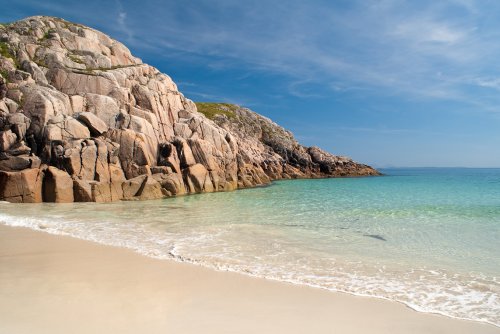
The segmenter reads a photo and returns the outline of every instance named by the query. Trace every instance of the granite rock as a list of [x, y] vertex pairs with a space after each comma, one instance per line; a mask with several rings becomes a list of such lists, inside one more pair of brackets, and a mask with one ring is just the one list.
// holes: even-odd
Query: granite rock
[[306, 147], [297, 142], [291, 133], [268, 119], [248, 109], [224, 103], [195, 103], [184, 97], [170, 77], [136, 57], [121, 43], [94, 29], [53, 17], [34, 16], [6, 25], [0, 25], [0, 35], [4, 48], [9, 54], [0, 56], [0, 199], [15, 202], [39, 202], [43, 200], [55, 202], [87, 201], [106, 202], [121, 200], [142, 200], [202, 192], [225, 191], [265, 184], [278, 179], [379, 175], [376, 170], [345, 157], [336, 156], [315, 147]]

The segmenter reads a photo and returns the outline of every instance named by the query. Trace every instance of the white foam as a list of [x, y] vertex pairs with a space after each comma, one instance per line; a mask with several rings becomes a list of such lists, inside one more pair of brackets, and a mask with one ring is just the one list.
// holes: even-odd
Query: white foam
[[222, 271], [236, 272], [252, 276], [304, 285], [361, 296], [372, 297], [400, 302], [419, 312], [434, 313], [455, 318], [484, 322], [500, 327], [500, 288], [498, 278], [474, 273], [466, 276], [448, 272], [421, 268], [408, 268], [404, 275], [392, 273], [386, 265], [371, 268], [360, 261], [344, 262], [340, 259], [331, 260], [327, 266], [320, 262], [313, 262], [314, 258], [305, 257], [300, 254], [290, 254], [278, 244], [273, 246], [279, 251], [268, 257], [264, 254], [246, 254], [239, 247], [238, 242], [229, 245], [224, 239], [224, 231], [214, 229], [194, 232], [181, 235], [172, 233], [149, 230], [132, 222], [116, 225], [112, 222], [101, 221], [90, 226], [83, 221], [66, 221], [63, 216], [59, 219], [38, 217], [17, 216], [0, 213], [0, 222], [10, 226], [25, 227], [53, 234], [70, 236], [107, 245], [129, 248], [139, 253], [150, 257], [187, 262]]

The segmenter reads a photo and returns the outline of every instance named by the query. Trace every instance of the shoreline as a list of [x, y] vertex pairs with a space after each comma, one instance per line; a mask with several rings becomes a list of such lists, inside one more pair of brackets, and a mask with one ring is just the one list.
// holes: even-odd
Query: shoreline
[[401, 303], [380, 298], [364, 297], [307, 286], [254, 277], [240, 273], [219, 271], [188, 263], [147, 257], [125, 248], [104, 245], [63, 235], [55, 235], [21, 227], [14, 227], [0, 224], [0, 329], [12, 333], [64, 333], [69, 328], [77, 328], [82, 333], [98, 331], [108, 333], [118, 332], [135, 333], [139, 331], [153, 333], [169, 330], [178, 333], [273, 333], [278, 332], [295, 333], [312, 332], [317, 333], [330, 332], [334, 329], [346, 333], [438, 333], [443, 332], [466, 333], [500, 333], [500, 328], [490, 324], [416, 311]]

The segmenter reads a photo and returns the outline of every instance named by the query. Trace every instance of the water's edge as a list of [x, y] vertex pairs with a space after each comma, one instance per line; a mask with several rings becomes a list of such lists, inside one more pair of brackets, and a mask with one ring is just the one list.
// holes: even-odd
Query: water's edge
[[37, 232], [46, 233], [51, 235], [67, 237], [90, 242], [100, 245], [130, 250], [138, 254], [143, 256], [160, 260], [174, 261], [178, 263], [193, 265], [221, 272], [229, 272], [243, 275], [259, 279], [263, 279], [273, 281], [301, 286], [305, 286], [313, 288], [320, 289], [336, 293], [341, 293], [366, 298], [373, 298], [380, 299], [401, 304], [416, 312], [442, 316], [453, 319], [475, 322], [500, 328], [500, 325], [485, 320], [481, 320], [470, 318], [453, 316], [444, 312], [430, 312], [422, 309], [417, 306], [407, 302], [382, 296], [364, 294], [332, 288], [327, 288], [323, 286], [301, 282], [300, 281], [283, 279], [284, 278], [270, 277], [256, 274], [246, 271], [238, 270], [228, 267], [223, 268], [193, 259], [187, 258], [170, 253], [168, 256], [148, 253], [139, 248], [131, 247], [120, 243], [106, 242], [90, 237], [84, 237], [74, 234], [48, 228], [44, 228], [37, 226], [15, 225], [17, 224], [0, 220], [1, 225], [9, 227], [26, 229]]

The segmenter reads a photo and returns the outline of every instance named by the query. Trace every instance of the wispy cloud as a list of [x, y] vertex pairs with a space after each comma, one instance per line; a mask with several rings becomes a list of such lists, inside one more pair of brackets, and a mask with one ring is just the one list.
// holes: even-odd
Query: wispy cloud
[[397, 26], [395, 27], [394, 34], [396, 37], [400, 37], [404, 39], [411, 40], [419, 44], [422, 43], [442, 43], [450, 45], [455, 44], [467, 38], [467, 32], [462, 30], [458, 27], [453, 27], [449, 26], [445, 23], [436, 22], [426, 18], [419, 18], [415, 20], [407, 22], [402, 22]]
[[116, 21], [120, 30], [124, 33], [127, 38], [128, 43], [129, 42], [133, 42], [134, 38], [133, 30], [129, 28], [127, 24], [127, 13], [126, 13], [122, 4], [120, 0], [116, 0], [117, 7], [118, 11], [118, 15], [117, 16]]
[[[133, 17], [127, 18], [137, 33], [146, 37], [133, 43], [170, 50], [166, 57], [211, 57], [209, 67], [216, 72], [236, 67], [245, 67], [251, 70], [282, 75], [289, 78], [288, 93], [296, 97], [307, 98], [324, 96], [312, 90], [318, 83], [336, 82], [330, 86], [332, 94], [356, 87], [362, 91], [378, 91], [382, 94], [397, 94], [415, 98], [455, 100], [458, 96], [462, 99], [468, 94], [463, 82], [444, 80], [448, 77], [482, 76], [488, 71], [497, 71], [499, 66], [488, 66], [500, 51], [500, 45], [491, 42], [497, 34], [480, 25], [482, 17], [477, 11], [476, 2], [471, 0], [450, 0], [437, 4], [429, 1], [416, 3], [402, 1], [353, 1], [347, 7], [328, 7], [320, 8], [297, 1], [290, 1], [285, 5], [277, 2], [237, 3], [230, 1], [218, 1], [209, 14], [205, 10], [210, 4], [206, 1], [198, 1], [196, 6], [185, 8], [174, 5], [164, 9], [157, 18], [145, 23]], [[489, 88], [488, 83], [476, 81], [477, 87]], [[463, 10], [460, 16], [449, 15], [452, 10]], [[439, 72], [444, 73], [441, 77], [435, 74]]]
[[498, 90], [500, 90], [500, 78], [498, 77], [496, 78], [477, 78], [476, 81], [477, 85], [481, 87], [492, 88]]
[[180, 81], [181, 82], [177, 82], [178, 87], [179, 86], [188, 87], [193, 87], [198, 86], [197, 84], [192, 82]]
[[325, 97], [313, 86], [309, 87], [310, 84], [315, 82], [311, 80], [297, 80], [299, 81], [294, 81], [289, 84], [288, 87], [288, 93], [293, 96], [301, 98], [320, 98]]
[[[99, 20], [98, 27], [105, 26], [107, 31], [114, 32], [132, 47], [175, 62], [192, 60], [215, 72], [222, 72], [237, 68], [246, 72], [281, 76], [283, 80], [282, 88], [290, 95], [300, 98], [320, 98], [329, 94], [354, 93], [404, 97], [410, 99], [435, 99], [468, 102], [473, 105], [499, 83], [493, 78], [500, 77], [500, 64], [498, 60], [500, 30], [492, 12], [500, 12], [500, 3], [490, 0], [445, 0], [441, 1], [377, 0], [356, 0], [333, 4], [325, 4], [318, 1], [304, 2], [300, 0], [239, 2], [228, 0], [194, 0], [188, 5], [181, 2], [156, 0], [126, 3], [122, 0], [116, 0], [105, 8], [98, 18], [82, 12], [89, 20]], [[483, 104], [488, 104], [491, 109], [500, 103], [500, 98], [489, 97]], [[67, 7], [67, 11], [73, 15], [76, 9]], [[60, 6], [56, 6], [59, 13], [65, 10]], [[471, 85], [477, 89], [470, 90]]]
[[391, 135], [396, 134], [408, 134], [415, 133], [418, 131], [414, 129], [396, 128], [391, 128], [369, 127], [334, 127], [331, 129], [336, 131], [359, 132], [365, 132], [383, 134], [387, 134]]

